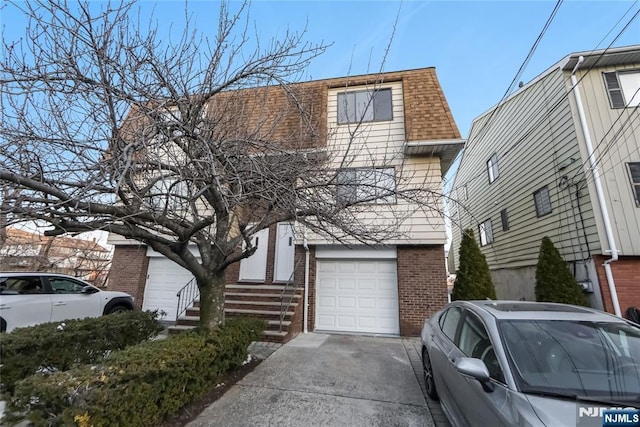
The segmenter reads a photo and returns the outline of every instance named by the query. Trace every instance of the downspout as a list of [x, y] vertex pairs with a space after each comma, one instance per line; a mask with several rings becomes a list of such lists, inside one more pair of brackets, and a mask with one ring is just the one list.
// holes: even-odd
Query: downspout
[[309, 299], [308, 295], [309, 287], [310, 251], [308, 246], [307, 235], [307, 230], [306, 225], [304, 229], [303, 242], [303, 246], [305, 250], [305, 268], [304, 291], [304, 296], [303, 319], [303, 333], [308, 333], [308, 317]]
[[570, 76], [579, 116], [581, 128], [584, 136], [588, 156], [593, 175], [595, 188], [599, 203], [607, 239], [611, 254], [611, 258], [604, 262], [604, 267], [615, 315], [621, 317], [621, 312], [614, 279], [611, 267], [611, 263], [618, 260], [618, 251], [615, 242], [614, 236], [601, 182], [597, 160], [595, 156], [589, 131], [587, 125], [586, 117], [584, 111], [579, 88], [575, 73], [584, 60], [584, 56], [580, 56]]

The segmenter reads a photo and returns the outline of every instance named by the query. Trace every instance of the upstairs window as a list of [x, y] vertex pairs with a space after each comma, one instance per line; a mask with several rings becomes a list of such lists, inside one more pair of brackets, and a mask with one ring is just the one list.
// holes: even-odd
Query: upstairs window
[[636, 206], [640, 208], [640, 162], [636, 162], [632, 163], [627, 163], [630, 176], [632, 188], [633, 193], [635, 198]]
[[551, 202], [550, 197], [549, 191], [547, 185], [534, 193], [534, 201], [536, 212], [537, 217], [543, 216], [552, 212]]
[[633, 71], [623, 71], [603, 73], [605, 83], [609, 97], [611, 107], [615, 108], [636, 107], [640, 105], [640, 70]]
[[489, 219], [479, 225], [479, 233], [481, 246], [484, 246], [493, 243], [494, 239], [493, 238], [492, 224], [490, 219]]
[[497, 154], [493, 154], [489, 160], [487, 162], [487, 166], [489, 182], [490, 183], [494, 182], [499, 176], [498, 159], [498, 158]]
[[338, 124], [364, 122], [393, 120], [392, 109], [392, 99], [391, 88], [387, 89], [367, 90], [360, 91], [344, 92], [338, 94]]
[[353, 168], [338, 171], [337, 180], [337, 188], [336, 197], [338, 205], [348, 205], [356, 203], [386, 204], [395, 203], [396, 199], [395, 194], [396, 189], [395, 172], [394, 168]]
[[508, 216], [507, 209], [504, 209], [500, 211], [502, 227], [502, 231], [508, 231], [509, 229], [509, 221]]

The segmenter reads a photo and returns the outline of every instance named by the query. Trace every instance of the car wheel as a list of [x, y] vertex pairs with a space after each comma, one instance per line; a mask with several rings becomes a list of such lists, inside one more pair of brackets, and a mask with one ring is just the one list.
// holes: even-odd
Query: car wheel
[[121, 313], [122, 312], [131, 311], [126, 307], [121, 305], [117, 305], [111, 308], [110, 308], [107, 314]]
[[429, 356], [425, 347], [422, 351], [423, 374], [426, 388], [427, 395], [433, 400], [438, 400], [438, 395], [435, 384], [433, 376], [433, 372]]

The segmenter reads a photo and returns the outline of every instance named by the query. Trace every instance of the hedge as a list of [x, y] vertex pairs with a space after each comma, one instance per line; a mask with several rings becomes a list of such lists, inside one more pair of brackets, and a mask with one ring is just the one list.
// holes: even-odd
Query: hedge
[[12, 393], [16, 382], [34, 374], [38, 371], [65, 371], [78, 364], [98, 363], [109, 353], [144, 341], [158, 334], [162, 329], [155, 312], [129, 311], [101, 317], [41, 324], [36, 326], [16, 329], [8, 334], [2, 334], [0, 349], [0, 379], [4, 393]]
[[34, 375], [18, 383], [12, 400], [7, 403], [7, 421], [25, 418], [36, 426], [144, 426], [158, 425], [163, 419], [202, 395], [221, 380], [225, 372], [246, 361], [248, 345], [258, 338], [265, 326], [263, 321], [255, 319], [233, 319], [218, 330], [207, 335], [192, 333], [170, 336], [165, 340], [151, 341], [114, 353], [98, 366], [81, 366], [65, 372], [59, 372], [49, 375]]

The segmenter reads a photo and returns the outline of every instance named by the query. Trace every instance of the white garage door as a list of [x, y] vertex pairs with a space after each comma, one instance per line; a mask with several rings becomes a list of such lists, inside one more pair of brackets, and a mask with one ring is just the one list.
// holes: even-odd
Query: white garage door
[[163, 310], [168, 314], [161, 320], [175, 321], [178, 301], [176, 293], [193, 278], [192, 274], [188, 271], [175, 263], [163, 257], [155, 257], [149, 259], [148, 275], [143, 302], [143, 310]]
[[333, 331], [390, 334], [399, 334], [399, 317], [397, 287], [396, 260], [318, 260], [316, 330]]

